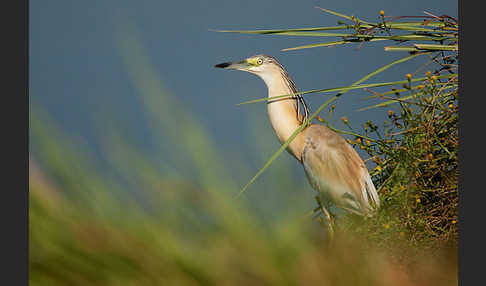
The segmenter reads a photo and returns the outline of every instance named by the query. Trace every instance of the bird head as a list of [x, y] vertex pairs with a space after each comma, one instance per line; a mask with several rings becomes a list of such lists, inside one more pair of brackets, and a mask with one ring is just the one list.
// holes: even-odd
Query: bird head
[[220, 68], [232, 70], [239, 70], [248, 72], [260, 75], [263, 73], [271, 71], [276, 68], [281, 68], [281, 66], [273, 57], [266, 55], [256, 55], [251, 57], [250, 57], [240, 61], [232, 62], [227, 62], [215, 65], [216, 68]]

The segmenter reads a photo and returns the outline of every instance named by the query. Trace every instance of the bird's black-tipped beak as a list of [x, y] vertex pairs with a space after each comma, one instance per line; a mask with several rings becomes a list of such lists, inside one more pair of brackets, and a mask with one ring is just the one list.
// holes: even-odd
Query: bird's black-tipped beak
[[214, 66], [217, 68], [229, 69], [234, 70], [248, 70], [249, 66], [250, 67], [249, 63], [245, 60], [237, 62], [229, 62], [221, 63]]
[[230, 62], [227, 62], [223, 63], [217, 64], [213, 67], [220, 68], [225, 68], [229, 67], [232, 63]]

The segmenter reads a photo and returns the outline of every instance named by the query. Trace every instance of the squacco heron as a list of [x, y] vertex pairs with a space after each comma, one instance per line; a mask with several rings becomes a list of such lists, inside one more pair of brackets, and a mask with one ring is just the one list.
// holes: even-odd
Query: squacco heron
[[[297, 159], [303, 166], [310, 185], [319, 193], [316, 197], [320, 210], [327, 216], [329, 228], [332, 232], [332, 221], [328, 210], [332, 202], [337, 207], [359, 215], [373, 216], [374, 209], [379, 207], [379, 197], [364, 162], [353, 148], [337, 133], [322, 125], [310, 123], [294, 138], [286, 150]], [[214, 65], [218, 68], [246, 71], [259, 76], [266, 84], [268, 91], [267, 109], [271, 124], [280, 143], [284, 143], [307, 119], [309, 115], [309, 110], [303, 97], [297, 94], [297, 89], [284, 67], [273, 57], [266, 55], [257, 55], [238, 62], [230, 62]], [[285, 95], [290, 95], [287, 97], [271, 98]], [[375, 207], [370, 204], [371, 200]]]

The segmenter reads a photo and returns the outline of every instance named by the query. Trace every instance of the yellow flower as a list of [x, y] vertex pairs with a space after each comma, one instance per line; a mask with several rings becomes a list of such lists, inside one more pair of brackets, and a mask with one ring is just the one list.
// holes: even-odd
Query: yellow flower
[[429, 153], [428, 156], [428, 157], [431, 161], [433, 158], [433, 154]]
[[400, 185], [400, 190], [403, 191], [405, 190], [405, 187], [402, 185]]
[[394, 112], [393, 110], [389, 110], [388, 113], [389, 116], [391, 116], [395, 113]]
[[407, 74], [406, 75], [407, 79], [410, 80], [411, 80], [412, 76], [413, 75], [409, 73]]
[[379, 166], [376, 166], [376, 169], [379, 173], [382, 169], [381, 166], [377, 165]]
[[448, 107], [451, 109], [455, 106], [451, 103], [449, 103]]
[[421, 202], [420, 198], [416, 198], [416, 202], [419, 203]]
[[416, 87], [420, 90], [424, 89], [424, 86], [423, 85], [419, 85]]
[[390, 227], [390, 224], [386, 224], [383, 226], [387, 229], [391, 228]]
[[348, 121], [347, 117], [345, 116], [344, 116], [341, 118], [344, 123], [347, 123]]
[[432, 75], [432, 80], [435, 81], [437, 80], [437, 76], [435, 74], [433, 77]]
[[358, 138], [356, 138], [356, 142], [359, 144], [361, 144], [361, 140], [358, 136]]
[[427, 77], [430, 77], [431, 76], [431, 72], [429, 71], [427, 71], [426, 74]]
[[370, 140], [366, 140], [366, 145], [370, 146]]
[[455, 224], [458, 222], [456, 220], [451, 220], [453, 221], [450, 223]]
[[384, 16], [384, 10], [380, 10], [380, 16]]

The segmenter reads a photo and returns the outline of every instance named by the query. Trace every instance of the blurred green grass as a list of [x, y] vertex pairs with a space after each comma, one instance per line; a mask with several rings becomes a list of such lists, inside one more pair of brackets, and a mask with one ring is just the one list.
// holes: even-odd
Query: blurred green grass
[[[30, 103], [29, 236], [29, 277], [31, 285], [409, 285], [457, 285], [457, 259], [454, 251], [410, 257], [405, 261], [396, 257], [398, 252], [376, 248], [364, 238], [341, 232], [337, 234], [334, 244], [330, 247], [324, 230], [306, 214], [313, 208], [312, 193], [304, 177], [297, 179], [293, 172], [291, 159], [280, 158], [265, 174], [265, 180], [255, 183], [245, 195], [234, 199], [237, 192], [254, 171], [243, 154], [231, 153], [220, 149], [200, 120], [192, 116], [190, 110], [163, 88], [160, 75], [153, 66], [133, 23], [114, 20], [116, 45], [144, 111], [155, 152], [146, 152], [124, 130], [110, 112], [99, 114], [96, 122], [105, 168], [99, 167], [97, 155], [71, 133], [67, 135], [38, 104]], [[273, 150], [258, 142], [254, 147], [255, 154], [270, 154]]]

